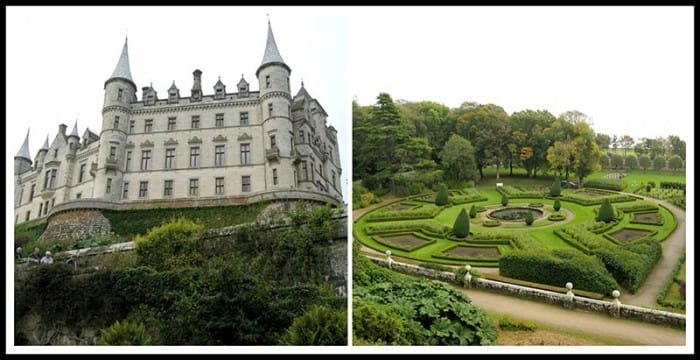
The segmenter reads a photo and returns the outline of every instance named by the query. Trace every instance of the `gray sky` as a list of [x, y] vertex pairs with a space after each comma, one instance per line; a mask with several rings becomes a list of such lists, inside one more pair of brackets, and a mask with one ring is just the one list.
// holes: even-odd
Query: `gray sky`
[[350, 37], [351, 93], [361, 105], [375, 104], [378, 92], [388, 92], [394, 100], [403, 99], [411, 101], [431, 100], [454, 108], [466, 101], [497, 104], [510, 113], [527, 109], [546, 109], [556, 116], [567, 110], [578, 110], [591, 117], [595, 131], [613, 135], [629, 134], [635, 138], [677, 135], [687, 142], [691, 141], [694, 110], [694, 19], [692, 7], [396, 7], [374, 9], [362, 13], [362, 21], [351, 21]]
[[[337, 129], [341, 159], [344, 201], [349, 199], [345, 179], [349, 179], [351, 164], [351, 96], [347, 86], [348, 26], [347, 16], [334, 8], [262, 7], [7, 7], [6, 57], [7, 149], [8, 157], [13, 157], [20, 148], [28, 127], [30, 131], [29, 149], [33, 159], [48, 134], [50, 143], [57, 134], [59, 124], [66, 123], [70, 132], [77, 117], [79, 135], [88, 127], [99, 134], [102, 120], [103, 86], [114, 70], [127, 34], [131, 72], [138, 89], [137, 96], [141, 98], [141, 88], [152, 83], [160, 97], [167, 96], [167, 90], [174, 81], [183, 94], [189, 96], [193, 70], [201, 69], [204, 94], [211, 94], [219, 75], [228, 89], [234, 89], [243, 74], [253, 90], [259, 89], [255, 73], [263, 57], [267, 34], [267, 16], [269, 12], [275, 40], [283, 59], [292, 68], [291, 81], [293, 95], [300, 89], [302, 79], [309, 94], [318, 99], [328, 114], [328, 123]], [[10, 179], [12, 175], [12, 161], [8, 161], [6, 170]]]

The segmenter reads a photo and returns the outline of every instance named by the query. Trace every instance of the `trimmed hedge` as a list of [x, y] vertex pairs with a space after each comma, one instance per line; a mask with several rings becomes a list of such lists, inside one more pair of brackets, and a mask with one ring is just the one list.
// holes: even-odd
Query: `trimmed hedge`
[[499, 272], [503, 276], [556, 286], [562, 286], [571, 281], [575, 288], [605, 294], [609, 294], [619, 286], [606, 270], [602, 262], [597, 257], [584, 255], [574, 250], [555, 249], [550, 251], [515, 251], [501, 256], [499, 263]]
[[454, 248], [461, 246], [475, 247], [486, 248], [498, 248], [493, 246], [480, 246], [470, 245], [458, 244], [445, 249], [441, 253], [432, 255], [433, 258], [452, 260], [460, 260], [464, 261], [465, 260], [475, 262], [493, 262], [498, 263], [498, 259], [500, 256], [494, 258], [490, 258], [482, 257], [483, 258], [475, 257], [471, 257], [454, 255], [446, 254], [446, 252]]
[[505, 186], [501, 187], [497, 187], [497, 191], [503, 195], [509, 198], [541, 198], [545, 196], [545, 192], [534, 190], [526, 190], [520, 187], [514, 186]]
[[428, 219], [432, 218], [440, 212], [441, 208], [433, 204], [427, 204], [414, 208], [405, 210], [395, 211], [389, 210], [375, 211], [369, 214], [367, 218], [368, 221], [378, 221], [393, 220], [397, 221], [401, 220]]
[[368, 235], [384, 234], [388, 233], [399, 232], [421, 231], [429, 235], [435, 235], [441, 237], [445, 234], [450, 231], [449, 227], [434, 220], [419, 220], [421, 221], [399, 222], [388, 222], [376, 223], [365, 226], [365, 230]]
[[560, 214], [553, 214], [548, 217], [548, 220], [553, 221], [562, 221], [566, 219], [566, 215]]
[[456, 219], [453, 227], [453, 231], [456, 236], [462, 238], [466, 237], [469, 233], [470, 226], [469, 221], [469, 217], [466, 212], [466, 211], [463, 207]]
[[449, 196], [446, 187], [443, 185], [441, 185], [440, 189], [435, 198], [435, 204], [439, 206], [447, 205], [449, 201]]
[[657, 297], [657, 303], [663, 306], [669, 306], [669, 307], [685, 309], [686, 303], [685, 301], [671, 301], [665, 300], [666, 297], [673, 284], [675, 283], [681, 268], [685, 262], [686, 254], [684, 253], [679, 259], [672, 272], [667, 279]]
[[612, 246], [608, 247], [602, 247], [594, 250], [593, 254], [602, 261], [608, 271], [622, 287], [628, 289], [631, 293], [635, 293], [643, 283], [654, 266], [661, 256], [662, 250], [658, 242], [651, 240], [643, 240], [628, 245], [616, 247]]
[[624, 213], [637, 212], [658, 211], [659, 207], [655, 204], [647, 202], [642, 203], [628, 204], [624, 205], [620, 205], [616, 206], [617, 209], [623, 211]]
[[622, 191], [626, 186], [625, 181], [620, 179], [589, 179], [584, 182], [584, 187], [589, 188], [595, 188], [609, 190], [618, 191]]
[[412, 232], [408, 233], [393, 233], [389, 235], [391, 236], [412, 235], [427, 241], [417, 244], [413, 246], [401, 246], [397, 244], [384, 239], [379, 236], [374, 236], [373, 239], [377, 242], [385, 246], [395, 249], [402, 250], [407, 252], [411, 252], [418, 249], [432, 244], [436, 242], [436, 240], [427, 237], [417, 232]]

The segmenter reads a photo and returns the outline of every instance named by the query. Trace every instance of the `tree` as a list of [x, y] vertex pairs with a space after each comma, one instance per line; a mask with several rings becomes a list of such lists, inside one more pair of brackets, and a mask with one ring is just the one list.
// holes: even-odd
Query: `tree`
[[642, 155], [638, 157], [639, 166], [644, 170], [646, 170], [651, 167], [651, 160], [649, 156], [647, 155]]
[[623, 156], [627, 156], [627, 150], [631, 149], [633, 146], [635, 141], [634, 140], [631, 136], [627, 135], [623, 135], [619, 140], [620, 146], [623, 150]]
[[613, 207], [608, 198], [605, 198], [599, 209], [598, 214], [596, 220], [599, 221], [603, 221], [607, 223], [612, 222], [615, 218], [615, 212]]
[[477, 173], [476, 170], [476, 161], [474, 155], [474, 149], [470, 142], [457, 134], [453, 134], [444, 146], [440, 154], [441, 165], [447, 178], [461, 181], [468, 180], [476, 180]]
[[523, 110], [525, 111], [515, 112], [510, 116], [510, 120], [512, 131], [512, 142], [518, 158], [527, 172], [529, 178], [536, 177], [537, 171], [547, 165], [547, 149], [551, 143], [551, 139], [548, 131], [556, 119], [552, 114], [545, 110]]
[[501, 203], [503, 207], [507, 206], [507, 205], [509, 201], [509, 197], [508, 199], [507, 195], [503, 194], [501, 199]]
[[600, 163], [601, 161], [601, 166], [604, 168], [610, 168], [611, 166], [611, 161], [610, 157], [607, 153], [603, 153], [601, 156]]
[[453, 229], [453, 233], [458, 237], [463, 238], [469, 235], [470, 226], [469, 221], [469, 217], [467, 216], [466, 209], [462, 208], [455, 221]]
[[554, 145], [550, 146], [547, 151], [547, 159], [553, 169], [557, 171], [558, 175], [565, 171], [565, 178], [568, 179], [569, 167], [571, 166], [572, 158], [572, 149], [570, 144], [560, 141], [555, 141]]
[[625, 160], [625, 164], [627, 168], [627, 169], [634, 170], [638, 168], [639, 164], [637, 158], [634, 154], [630, 154], [626, 156]]
[[531, 226], [534, 221], [534, 217], [532, 211], [528, 211], [525, 217], [525, 221], [526, 225]]
[[584, 113], [577, 110], [570, 110], [560, 114], [559, 118], [563, 120], [572, 124], [575, 124], [579, 122], [590, 122], [590, 120], [588, 116]]
[[414, 135], [426, 138], [429, 146], [432, 150], [431, 157], [434, 161], [439, 161], [439, 155], [449, 138], [454, 132], [454, 120], [450, 115], [450, 109], [445, 105], [430, 101], [412, 102], [407, 102], [399, 103], [397, 100], [397, 105], [403, 119], [412, 124], [415, 130]]
[[666, 161], [664, 157], [662, 156], [658, 156], [654, 158], [653, 159], [653, 168], [656, 170], [662, 170], [666, 165]]
[[508, 146], [511, 142], [510, 124], [508, 119], [508, 115], [502, 107], [492, 104], [469, 106], [455, 110], [457, 117], [455, 132], [471, 142], [474, 147], [474, 153], [480, 177], [483, 178], [483, 168], [488, 165], [496, 165], [497, 174], [496, 178], [500, 178], [500, 168], [510, 153]]
[[683, 159], [678, 155], [674, 155], [669, 159], [668, 164], [669, 168], [671, 168], [674, 172], [678, 169], [683, 167]]
[[476, 208], [475, 205], [472, 205], [470, 209], [469, 214], [470, 218], [475, 218], [477, 214]]
[[600, 160], [602, 153], [595, 142], [594, 137], [595, 136], [593, 131], [586, 122], [580, 121], [574, 124], [574, 131], [576, 135], [572, 142], [572, 154], [573, 160], [571, 164], [571, 168], [578, 178], [579, 188], [583, 183], [583, 179], [590, 174], [601, 169]]
[[686, 142], [679, 137], [675, 135], [669, 135], [667, 139], [668, 149], [671, 155], [677, 155], [681, 157], [681, 159], [686, 160]]
[[561, 195], [561, 182], [560, 178], [556, 177], [550, 188], [550, 196], [557, 197]]
[[598, 145], [600, 149], [609, 149], [611, 144], [611, 139], [609, 135], [601, 133], [597, 133], [595, 139], [595, 140]]
[[435, 201], [436, 205], [441, 206], [446, 205], [449, 201], [449, 195], [447, 190], [444, 184], [440, 187], [439, 191], [436, 196]]
[[559, 199], [556, 199], [553, 205], [553, 207], [555, 211], [559, 211], [561, 208], [561, 204]]
[[622, 169], [624, 160], [622, 156], [622, 155], [615, 153], [616, 154], [612, 154], [610, 162], [611, 166], [611, 168], [616, 169]]

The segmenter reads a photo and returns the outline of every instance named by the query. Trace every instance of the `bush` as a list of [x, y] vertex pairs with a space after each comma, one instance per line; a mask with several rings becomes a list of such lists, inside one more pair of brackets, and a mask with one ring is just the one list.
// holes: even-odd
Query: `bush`
[[537, 329], [536, 323], [532, 322], [525, 322], [512, 319], [507, 316], [505, 316], [500, 319], [498, 324], [500, 329], [506, 331], [516, 331], [520, 330], [527, 331], [533, 331]]
[[152, 337], [147, 331], [143, 324], [132, 322], [126, 320], [122, 322], [117, 321], [108, 328], [101, 331], [101, 335], [97, 343], [97, 345], [148, 345], [152, 345]]
[[281, 337], [279, 343], [282, 345], [347, 345], [347, 313], [345, 309], [336, 309], [325, 306], [315, 305], [313, 307], [300, 316], [295, 318], [292, 324]]
[[462, 209], [456, 219], [454, 224], [453, 231], [456, 236], [462, 238], [468, 236], [470, 228], [469, 219], [465, 210], [466, 209]]
[[615, 218], [615, 212], [608, 198], [605, 198], [598, 212], [598, 214], [596, 220], [598, 221], [602, 221], [608, 223], [614, 220]]
[[534, 222], [534, 218], [532, 212], [533, 211], [528, 211], [526, 215], [525, 220], [526, 225], [530, 226]]
[[435, 204], [439, 206], [442, 206], [448, 204], [449, 200], [449, 196], [446, 188], [445, 185], [441, 185], [440, 189], [436, 196], [435, 200]]
[[589, 188], [593, 188], [609, 190], [614, 191], [622, 191], [626, 186], [626, 181], [619, 179], [589, 179], [584, 182], [584, 187]]
[[632, 293], [635, 293], [643, 283], [654, 266], [660, 258], [662, 252], [660, 244], [653, 240], [643, 240], [628, 245], [616, 247], [611, 246], [603, 247], [594, 250], [594, 253], [603, 263], [608, 272], [614, 277], [621, 286], [627, 289]]
[[561, 204], [559, 199], [556, 199], [554, 202], [553, 207], [555, 211], [559, 211], [561, 208]]
[[469, 212], [469, 217], [473, 219], [474, 218], [475, 218], [477, 214], [477, 210], [475, 205], [472, 205]]
[[506, 195], [502, 195], [501, 202], [502, 206], [507, 206], [509, 198], [508, 200], [508, 197]]
[[555, 197], [557, 197], [561, 195], [561, 183], [559, 178], [557, 177], [551, 186], [550, 191], [550, 196]]
[[203, 226], [186, 219], [180, 218], [156, 228], [152, 228], [145, 236], [137, 236], [134, 241], [139, 264], [152, 267], [157, 270], [172, 270], [178, 268], [198, 265], [203, 258], [197, 247], [197, 241], [202, 230]]
[[498, 220], [487, 220], [482, 223], [482, 225], [485, 227], [496, 227], [501, 225], [501, 222]]
[[548, 217], [548, 220], [553, 221], [562, 221], [566, 219], [566, 216], [562, 214], [553, 214]]

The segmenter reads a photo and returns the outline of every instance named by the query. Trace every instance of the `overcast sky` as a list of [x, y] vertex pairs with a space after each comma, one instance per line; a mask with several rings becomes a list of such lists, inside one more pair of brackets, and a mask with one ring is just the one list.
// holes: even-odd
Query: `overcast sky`
[[378, 92], [388, 92], [394, 100], [403, 99], [411, 101], [431, 100], [455, 108], [465, 101], [497, 104], [510, 114], [527, 109], [546, 109], [556, 116], [567, 110], [578, 110], [591, 117], [595, 131], [613, 135], [629, 134], [635, 138], [677, 135], [687, 142], [691, 141], [694, 110], [694, 19], [692, 7], [402, 7], [398, 8], [376, 8], [362, 13], [361, 21], [351, 21], [350, 40], [351, 93], [361, 105], [375, 104]]
[[[328, 123], [337, 129], [341, 159], [344, 201], [349, 202], [345, 179], [349, 179], [351, 164], [351, 96], [347, 86], [348, 26], [347, 15], [335, 8], [241, 7], [7, 7], [6, 57], [7, 153], [9, 159], [18, 152], [29, 126], [30, 130], [29, 150], [33, 159], [48, 134], [50, 143], [57, 134], [59, 124], [64, 123], [70, 132], [77, 118], [80, 136], [87, 127], [98, 134], [101, 129], [104, 83], [114, 71], [127, 34], [131, 74], [138, 88], [137, 95], [141, 100], [141, 88], [152, 83], [160, 98], [167, 98], [167, 90], [175, 80], [182, 96], [189, 96], [195, 68], [202, 70], [202, 86], [205, 94], [213, 94], [213, 87], [219, 76], [229, 92], [234, 91], [242, 74], [254, 90], [260, 89], [255, 73], [263, 58], [267, 35], [267, 14], [269, 14], [276, 43], [283, 59], [292, 69], [290, 81], [293, 95], [300, 89], [302, 78], [309, 95], [318, 99], [328, 114]], [[12, 161], [7, 162], [8, 179], [12, 176]]]

